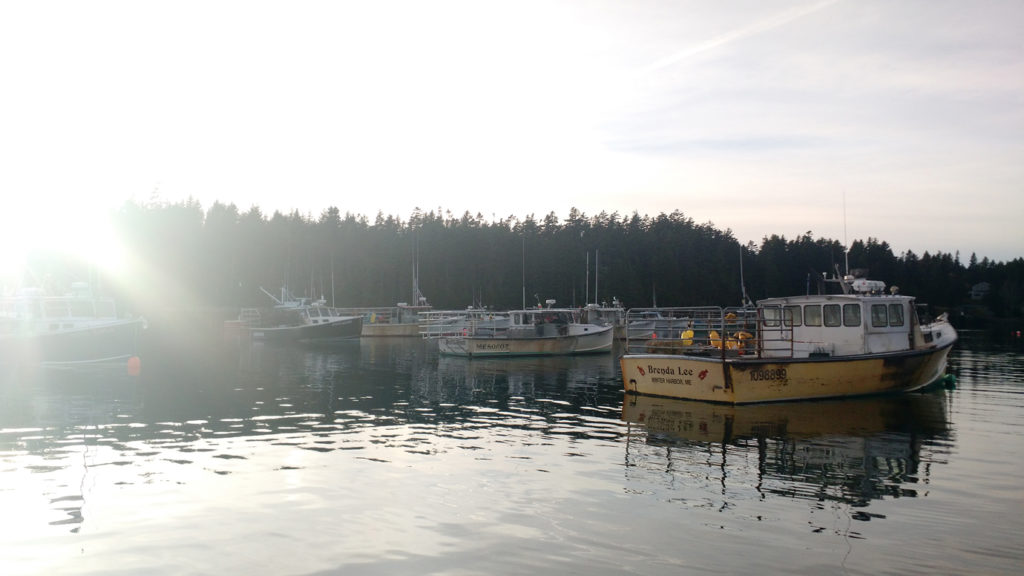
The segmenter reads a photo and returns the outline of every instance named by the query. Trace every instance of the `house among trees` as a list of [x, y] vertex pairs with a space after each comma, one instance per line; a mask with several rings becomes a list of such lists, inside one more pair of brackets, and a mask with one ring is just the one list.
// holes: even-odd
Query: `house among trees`
[[980, 282], [973, 285], [970, 290], [970, 299], [973, 301], [982, 301], [987, 297], [991, 289], [991, 286], [989, 282]]

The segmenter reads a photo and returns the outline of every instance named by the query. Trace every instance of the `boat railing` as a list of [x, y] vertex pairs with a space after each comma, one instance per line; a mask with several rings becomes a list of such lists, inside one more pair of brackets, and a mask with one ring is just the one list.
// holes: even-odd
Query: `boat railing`
[[337, 314], [343, 316], [362, 316], [364, 324], [395, 324], [402, 321], [401, 310], [397, 307], [336, 307], [334, 309]]
[[431, 338], [452, 337], [460, 334], [463, 328], [463, 323], [466, 317], [465, 314], [459, 311], [438, 310], [436, 311], [422, 311], [418, 313], [419, 333], [424, 338]]
[[4, 299], [0, 313], [3, 317], [29, 320], [71, 322], [107, 321], [118, 317], [113, 299], [98, 297], [60, 296], [42, 296], [32, 291], [29, 296], [8, 298]]
[[648, 353], [714, 355], [733, 355], [758, 354], [760, 349], [758, 313], [754, 308], [728, 307], [662, 307], [658, 308], [634, 308], [626, 312], [626, 353]]
[[507, 314], [489, 311], [471, 310], [462, 311], [454, 310], [450, 311], [424, 311], [419, 313], [420, 335], [426, 338], [460, 338], [472, 336], [495, 336], [508, 329], [509, 325]]
[[712, 356], [751, 356], [761, 358], [781, 358], [830, 356], [835, 353], [834, 344], [826, 341], [799, 340], [795, 335], [793, 319], [786, 315], [785, 310], [778, 307], [687, 307], [630, 309], [627, 313], [627, 330], [625, 348], [626, 354], [676, 354]]
[[248, 326], [259, 326], [262, 321], [262, 314], [258, 308], [242, 308], [238, 318], [239, 323]]
[[797, 346], [808, 343], [800, 343], [795, 340], [792, 312], [781, 306], [772, 305], [757, 308], [759, 330], [760, 334], [758, 345], [758, 357], [791, 358], [796, 355]]

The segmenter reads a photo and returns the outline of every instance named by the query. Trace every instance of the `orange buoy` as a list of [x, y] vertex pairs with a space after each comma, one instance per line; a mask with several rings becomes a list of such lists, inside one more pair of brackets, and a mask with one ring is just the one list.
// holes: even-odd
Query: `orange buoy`
[[708, 335], [710, 345], [716, 348], [721, 349], [723, 345], [722, 338], [716, 330], [711, 330]]
[[132, 376], [136, 376], [140, 375], [141, 369], [141, 362], [138, 356], [133, 356], [128, 359], [127, 366], [127, 370], [128, 374]]

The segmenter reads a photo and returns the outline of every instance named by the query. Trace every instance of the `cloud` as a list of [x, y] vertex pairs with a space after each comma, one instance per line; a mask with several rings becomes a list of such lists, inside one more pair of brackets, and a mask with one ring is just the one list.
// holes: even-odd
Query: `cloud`
[[826, 0], [816, 3], [797, 6], [747, 25], [716, 36], [706, 41], [685, 48], [649, 64], [641, 68], [640, 75], [652, 74], [696, 56], [718, 49], [730, 44], [744, 39], [785, 25], [835, 4], [839, 0]]

